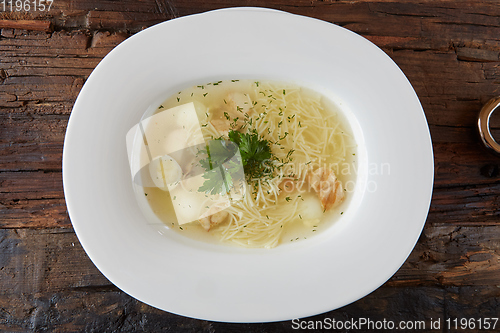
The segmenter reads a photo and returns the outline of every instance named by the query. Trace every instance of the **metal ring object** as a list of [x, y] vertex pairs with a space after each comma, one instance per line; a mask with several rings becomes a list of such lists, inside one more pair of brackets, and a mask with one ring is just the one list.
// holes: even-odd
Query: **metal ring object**
[[493, 153], [498, 156], [500, 156], [500, 144], [496, 142], [491, 133], [489, 125], [490, 117], [495, 110], [500, 106], [500, 96], [491, 99], [483, 106], [479, 114], [477, 123], [478, 127], [479, 135], [481, 139], [487, 150]]

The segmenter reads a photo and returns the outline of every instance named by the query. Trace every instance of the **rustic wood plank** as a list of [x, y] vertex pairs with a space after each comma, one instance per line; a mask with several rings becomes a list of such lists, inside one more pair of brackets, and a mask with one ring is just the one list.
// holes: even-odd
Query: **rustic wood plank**
[[123, 12], [117, 11], [102, 11], [90, 11], [88, 15], [88, 28], [93, 29], [129, 30], [136, 31], [141, 30], [149, 26], [162, 22], [171, 18], [170, 16], [166, 16], [162, 13]]
[[0, 289], [2, 294], [29, 294], [34, 295], [49, 291], [54, 292], [92, 285], [109, 285], [107, 279], [98, 271], [85, 254], [72, 229], [58, 229], [44, 229], [35, 230], [25, 229], [0, 229], [0, 247], [2, 251], [0, 277]]
[[[50, 34], [36, 34], [18, 35], [6, 38], [0, 40], [0, 50], [3, 51], [0, 57], [18, 56], [19, 57], [25, 56], [29, 57], [32, 54], [50, 57], [65, 56], [71, 56], [83, 58], [95, 57], [100, 58], [104, 57], [112, 49], [131, 34], [125, 33], [96, 32], [91, 35], [85, 32], [80, 31], [72, 32], [61, 31]], [[36, 36], [40, 38], [32, 38]]]
[[75, 100], [84, 82], [82, 78], [77, 78], [70, 76], [48, 76], [44, 77], [32, 76], [27, 80], [23, 77], [7, 77], [4, 81], [2, 87], [3, 92], [8, 94], [15, 95], [18, 101], [51, 101], [58, 102], [62, 101]]
[[493, 185], [500, 181], [498, 175], [492, 174], [488, 176], [484, 174], [481, 170], [488, 165], [498, 165], [499, 161], [496, 157], [485, 150], [476, 139], [473, 140], [477, 142], [461, 143], [441, 143], [437, 142], [433, 144], [434, 148], [435, 164], [435, 180], [434, 184], [435, 188], [442, 188], [452, 186], [484, 185]]
[[[460, 318], [494, 318], [498, 317], [498, 311], [499, 307], [498, 302], [500, 298], [500, 287], [494, 285], [482, 288], [468, 287], [452, 287], [446, 288], [445, 300], [444, 301], [445, 314], [444, 318], [448, 318], [452, 319], [457, 318], [460, 320]], [[500, 329], [497, 322], [496, 330]], [[477, 321], [475, 331], [478, 331]]]
[[57, 170], [61, 169], [62, 152], [63, 148], [63, 141], [59, 142], [41, 142], [19, 143], [0, 144], [0, 172], [5, 171], [21, 171], [44, 170]]
[[46, 170], [44, 171], [20, 172], [0, 172], [0, 197], [3, 200], [10, 200], [31, 199], [35, 200], [43, 198], [63, 198], [62, 187], [62, 174], [59, 172], [54, 172], [50, 170]]
[[65, 200], [61, 198], [19, 199], [11, 199], [3, 198], [0, 193], [0, 228], [67, 228], [71, 227], [71, 223], [67, 211]]
[[459, 125], [474, 128], [478, 113], [482, 105], [490, 98], [500, 93], [499, 86], [494, 83], [500, 81], [499, 72], [492, 69], [499, 63], [487, 63], [463, 61], [458, 60], [457, 53], [453, 50], [442, 52], [427, 51], [417, 52], [409, 50], [385, 50], [402, 69], [412, 84], [423, 105], [429, 124], [433, 125], [450, 126]]
[[457, 59], [460, 60], [465, 61], [488, 62], [496, 62], [499, 60], [499, 56], [500, 52], [496, 50], [481, 49], [477, 49], [464, 47], [457, 48]]
[[481, 186], [477, 185], [460, 187], [442, 188], [434, 189], [428, 218], [426, 222], [435, 224], [439, 223], [444, 224], [461, 226], [478, 225], [499, 225], [500, 217], [500, 183], [493, 185], [487, 185]]
[[51, 21], [33, 20], [10, 20], [0, 19], [0, 28], [21, 29], [25, 30], [38, 31], [51, 32], [53, 29]]
[[[0, 121], [4, 129], [0, 134], [0, 144], [6, 145], [17, 144], [50, 142], [61, 143], [64, 141], [64, 137], [69, 116], [57, 114], [42, 114], [23, 112], [18, 113], [4, 113], [0, 114]], [[33, 107], [28, 110], [37, 111], [44, 111], [48, 109], [42, 107]], [[56, 109], [60, 112], [61, 108]], [[67, 110], [63, 108], [64, 112]], [[51, 107], [49, 110], [53, 110]]]
[[[482, 226], [472, 227], [459, 225], [433, 224], [428, 223], [413, 251], [403, 266], [387, 284], [393, 286], [417, 285], [466, 286], [496, 286], [500, 285], [500, 225]], [[496, 295], [500, 295], [499, 289]]]

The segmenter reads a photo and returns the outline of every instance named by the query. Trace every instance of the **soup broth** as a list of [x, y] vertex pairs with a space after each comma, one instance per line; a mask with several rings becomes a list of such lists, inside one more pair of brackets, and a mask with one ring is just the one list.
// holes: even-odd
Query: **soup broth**
[[[182, 187], [185, 182], [194, 182], [201, 199], [184, 202], [171, 186], [167, 189], [156, 186], [145, 186], [143, 190], [151, 209], [167, 227], [186, 236], [203, 241], [237, 245], [247, 247], [274, 247], [281, 243], [297, 241], [310, 238], [328, 227], [342, 216], [356, 181], [356, 144], [348, 124], [339, 108], [328, 99], [316, 92], [296, 85], [281, 82], [246, 80], [227, 80], [201, 84], [183, 90], [168, 97], [156, 110], [155, 115], [182, 106], [190, 106], [196, 111], [197, 125], [190, 125], [182, 131], [172, 130], [169, 123], [162, 132], [162, 138], [166, 143], [175, 145], [169, 150], [174, 151], [179, 147], [205, 147], [204, 153], [212, 159], [216, 146], [211, 146], [207, 142], [219, 142], [226, 147], [237, 147], [239, 152], [236, 164], [241, 163], [244, 175], [237, 198], [224, 205], [212, 201], [207, 205], [202, 195], [218, 198], [229, 193], [228, 179], [236, 183], [234, 174], [231, 179], [224, 175], [220, 183], [204, 174], [201, 178], [192, 177], [194, 166], [211, 173], [208, 166], [212, 160], [201, 158], [192, 163], [197, 166], [181, 165], [180, 177], [175, 184]], [[176, 212], [176, 205], [190, 205], [188, 210], [199, 217], [202, 205], [205, 210], [203, 217], [185, 223]], [[231, 176], [231, 171], [227, 164], [220, 166], [222, 173]], [[149, 125], [161, 128], [162, 124]], [[152, 159], [158, 156], [148, 156]]]

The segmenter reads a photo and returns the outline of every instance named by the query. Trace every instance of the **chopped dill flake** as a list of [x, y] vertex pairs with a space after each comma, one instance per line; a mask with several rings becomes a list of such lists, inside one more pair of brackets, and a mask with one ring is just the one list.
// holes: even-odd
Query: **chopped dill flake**
[[258, 88], [259, 86], [259, 82], [253, 82], [255, 83]]
[[165, 108], [163, 107], [165, 106], [161, 105], [157, 108], [160, 109]]
[[227, 103], [227, 102], [224, 98], [223, 100], [226, 105]]
[[174, 195], [173, 200], [176, 200], [176, 196], [175, 197]]
[[145, 192], [145, 196], [148, 196], [147, 192], [146, 194]]
[[184, 230], [183, 229], [180, 225], [179, 228], [180, 230]]
[[288, 195], [285, 199], [288, 203], [291, 199]]
[[202, 127], [207, 127], [208, 124], [204, 124], [202, 125], [200, 126]]
[[300, 214], [298, 215], [300, 219], [302, 219], [301, 215]]
[[202, 85], [200, 85], [196, 87], [203, 89], [204, 89], [204, 86]]
[[231, 80], [231, 82], [238, 82], [240, 80]]
[[285, 89], [283, 89], [283, 95], [286, 95]]
[[208, 95], [208, 92], [206, 93], [205, 94], [204, 92], [203, 97], [207, 97], [205, 96]]
[[344, 212], [339, 213], [342, 215], [343, 213]]
[[177, 102], [180, 102], [180, 98], [178, 96], [177, 98]]
[[269, 217], [270, 216], [266, 215], [266, 218], [269, 219]]

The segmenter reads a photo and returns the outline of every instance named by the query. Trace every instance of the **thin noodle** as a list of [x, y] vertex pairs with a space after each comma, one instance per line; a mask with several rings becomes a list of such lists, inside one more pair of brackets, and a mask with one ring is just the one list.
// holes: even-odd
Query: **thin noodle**
[[[299, 219], [298, 210], [300, 199], [298, 193], [285, 193], [279, 188], [283, 180], [304, 182], [309, 170], [320, 163], [338, 164], [346, 159], [348, 136], [339, 124], [337, 114], [331, 114], [324, 107], [320, 95], [305, 92], [300, 88], [293, 86], [268, 83], [261, 83], [257, 85], [252, 83], [252, 90], [248, 95], [252, 102], [251, 125], [261, 137], [270, 141], [273, 154], [280, 160], [292, 159], [288, 165], [279, 170], [271, 177], [248, 182], [243, 199], [234, 203], [226, 210], [229, 214], [228, 222], [216, 226], [209, 231], [220, 238], [245, 247], [275, 247], [280, 241], [281, 235], [288, 224]], [[221, 137], [224, 133], [217, 130], [211, 122], [207, 121], [202, 130], [205, 141]], [[194, 138], [190, 136], [191, 143]]]

